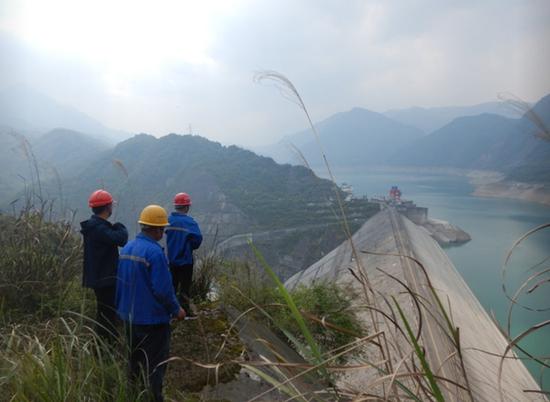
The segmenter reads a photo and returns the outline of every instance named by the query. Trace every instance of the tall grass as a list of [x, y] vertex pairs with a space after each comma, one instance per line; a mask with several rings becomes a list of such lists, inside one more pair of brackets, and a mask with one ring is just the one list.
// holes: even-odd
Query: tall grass
[[82, 261], [81, 240], [74, 234], [70, 221], [51, 221], [48, 215], [51, 209], [49, 204], [42, 204], [39, 210], [28, 205], [16, 216], [0, 215], [0, 221], [3, 229], [0, 233], [0, 249], [2, 256], [0, 260], [0, 298], [1, 316], [8, 320], [26, 315], [45, 318], [56, 316], [64, 309], [80, 307], [79, 283]]
[[[416, 310], [404, 309], [401, 304], [406, 302], [406, 298], [392, 304], [388, 299], [373, 288], [362, 259], [354, 243], [338, 187], [318, 134], [303, 100], [293, 83], [282, 74], [272, 71], [264, 71], [256, 74], [255, 81], [273, 83], [285, 98], [296, 104], [304, 113], [316, 141], [329, 177], [333, 184], [338, 205], [338, 214], [351, 249], [352, 261], [349, 270], [362, 292], [360, 297], [364, 299], [363, 307], [370, 318], [366, 330], [377, 335], [364, 340], [363, 351], [371, 350], [362, 369], [371, 368], [365, 373], [367, 385], [361, 390], [346, 390], [334, 388], [334, 382], [328, 381], [335, 392], [327, 388], [325, 397], [340, 399], [353, 398], [357, 400], [381, 399], [386, 400], [444, 400], [446, 395], [451, 395], [450, 385], [468, 400], [472, 398], [462, 360], [459, 331], [453, 324], [449, 314], [437, 294], [420, 262], [415, 260], [412, 267], [419, 271], [425, 280], [428, 291], [427, 296], [422, 296], [395, 277], [387, 280], [396, 280], [396, 287], [404, 286], [411, 305], [416, 306]], [[455, 351], [448, 359], [459, 359], [465, 379], [446, 378], [434, 374], [438, 370], [430, 366], [426, 350], [422, 344], [423, 322], [427, 320], [435, 320], [450, 341]], [[255, 250], [257, 257], [280, 291], [285, 294], [285, 301], [301, 330], [313, 357], [311, 363], [317, 370], [326, 369], [332, 360], [331, 355], [319, 356], [316, 346], [311, 340], [309, 327], [289, 294], [267, 265], [259, 252]], [[281, 390], [288, 392], [288, 380], [278, 383]], [[354, 370], [358, 367], [343, 365], [338, 371]], [[396, 255], [403, 258], [412, 258], [406, 255]], [[443, 324], [433, 317], [441, 317]], [[372, 361], [373, 356], [379, 357], [377, 361]], [[372, 354], [372, 348], [378, 352]]]
[[50, 402], [73, 401], [112, 401], [145, 400], [145, 396], [133, 392], [127, 385], [124, 347], [109, 350], [95, 335], [92, 328], [84, 318], [76, 316], [72, 318], [56, 318], [45, 322], [26, 325], [14, 325], [11, 330], [0, 332], [0, 387], [3, 391], [0, 395], [0, 401], [39, 401]]

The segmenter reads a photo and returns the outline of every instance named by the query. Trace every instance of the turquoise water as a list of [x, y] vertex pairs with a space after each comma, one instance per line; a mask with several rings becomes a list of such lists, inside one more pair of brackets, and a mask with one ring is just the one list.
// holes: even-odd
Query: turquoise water
[[[550, 207], [523, 201], [494, 198], [481, 198], [470, 195], [473, 190], [466, 177], [422, 171], [400, 170], [337, 170], [334, 175], [338, 183], [345, 182], [352, 185], [355, 196], [365, 195], [369, 197], [386, 195], [393, 184], [399, 186], [403, 194], [402, 198], [414, 201], [417, 205], [429, 208], [429, 217], [448, 221], [460, 227], [471, 235], [472, 240], [464, 245], [444, 249], [481, 303], [489, 313], [494, 314], [501, 326], [506, 327], [507, 313], [510, 303], [503, 292], [501, 270], [506, 254], [515, 241], [534, 227], [550, 222]], [[529, 276], [550, 266], [550, 260], [543, 261], [550, 256], [550, 228], [528, 238], [512, 255], [505, 285], [512, 295]], [[533, 312], [515, 307], [512, 314], [511, 335], [516, 336], [533, 325], [550, 319], [550, 311]], [[550, 357], [550, 326], [529, 336], [521, 344], [527, 351], [537, 356]], [[541, 309], [550, 307], [550, 281], [546, 283], [529, 295], [524, 295], [519, 299], [529, 307]], [[527, 363], [531, 371], [541, 383], [539, 366]], [[550, 373], [545, 373], [546, 383], [542, 382], [544, 390], [550, 388]], [[545, 261], [537, 267], [532, 266]], [[550, 274], [539, 278], [548, 278]]]

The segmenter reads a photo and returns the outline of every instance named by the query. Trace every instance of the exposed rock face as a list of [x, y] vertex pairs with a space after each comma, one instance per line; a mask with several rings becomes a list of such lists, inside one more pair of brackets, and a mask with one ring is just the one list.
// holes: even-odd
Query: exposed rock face
[[471, 240], [470, 235], [457, 226], [443, 220], [433, 219], [427, 219], [427, 221], [420, 226], [425, 229], [426, 229], [431, 237], [438, 242], [438, 244], [442, 246], [457, 245], [462, 244]]

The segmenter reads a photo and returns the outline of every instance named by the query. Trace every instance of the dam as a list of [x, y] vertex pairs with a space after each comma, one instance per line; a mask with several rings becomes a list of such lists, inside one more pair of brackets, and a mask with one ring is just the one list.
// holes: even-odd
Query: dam
[[[393, 380], [400, 378], [405, 386], [415, 387], [413, 379], [422, 370], [415, 353], [414, 342], [407, 338], [397, 310], [401, 309], [415, 335], [415, 339], [433, 374], [444, 401], [544, 401], [548, 400], [522, 362], [510, 351], [502, 358], [507, 349], [508, 342], [473, 294], [443, 250], [426, 231], [391, 207], [383, 210], [366, 222], [352, 237], [352, 242], [346, 241], [313, 265], [289, 278], [284, 285], [289, 288], [321, 281], [335, 282], [347, 289], [353, 297], [357, 313], [368, 333], [383, 333], [384, 348], [371, 344], [367, 345], [353, 358], [356, 364], [382, 360], [384, 369], [371, 365], [363, 370], [356, 370], [344, 373], [338, 381], [341, 386], [367, 396], [377, 396], [386, 400], [407, 398]], [[380, 370], [391, 374], [392, 381], [380, 381]], [[425, 400], [432, 400], [434, 396], [427, 392]]]

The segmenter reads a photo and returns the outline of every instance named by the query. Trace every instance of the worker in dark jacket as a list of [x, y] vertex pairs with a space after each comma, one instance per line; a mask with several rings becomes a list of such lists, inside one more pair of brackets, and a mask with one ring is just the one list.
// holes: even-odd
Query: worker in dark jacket
[[170, 341], [170, 318], [184, 319], [185, 311], [178, 302], [172, 285], [172, 281], [166, 257], [162, 248], [158, 243], [162, 238], [164, 229], [168, 224], [166, 211], [158, 205], [149, 205], [142, 211], [138, 222], [141, 226], [141, 233], [124, 247], [119, 258], [116, 301], [118, 314], [125, 324], [126, 334], [129, 346], [129, 371], [131, 381], [135, 386], [141, 378], [146, 378], [154, 401], [162, 401], [162, 385], [166, 366], [163, 362], [168, 358]]
[[96, 190], [89, 196], [89, 205], [92, 209], [93, 213], [92, 217], [88, 220], [81, 222], [81, 232], [83, 236], [84, 244], [83, 286], [94, 290], [96, 298], [96, 332], [103, 339], [112, 344], [116, 337], [118, 320], [115, 305], [115, 297], [118, 260], [118, 248], [126, 244], [128, 237], [128, 231], [122, 223], [111, 224], [108, 220], [112, 213], [113, 207], [113, 199], [110, 193], [104, 190]]
[[199, 227], [196, 221], [188, 214], [191, 204], [191, 199], [189, 195], [185, 193], [178, 193], [174, 198], [174, 205], [175, 211], [170, 214], [169, 221], [170, 225], [166, 229], [168, 258], [174, 286], [180, 302], [187, 312], [189, 318], [194, 318], [195, 314], [190, 307], [190, 290], [192, 282], [193, 272], [193, 251], [200, 246], [203, 238]]

